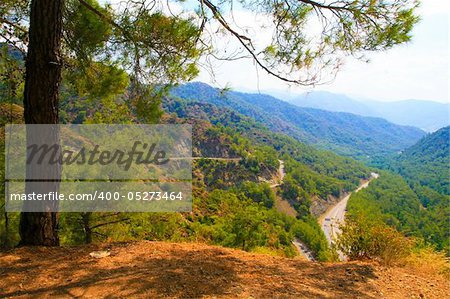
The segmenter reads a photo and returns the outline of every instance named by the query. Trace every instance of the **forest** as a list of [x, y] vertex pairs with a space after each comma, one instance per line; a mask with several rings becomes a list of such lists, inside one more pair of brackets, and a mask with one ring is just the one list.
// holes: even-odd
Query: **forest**
[[351, 196], [348, 205], [348, 211], [351, 216], [363, 217], [369, 220], [381, 220], [386, 224], [393, 227], [407, 236], [415, 238], [432, 246], [439, 251], [444, 251], [448, 256], [450, 252], [449, 242], [450, 238], [448, 227], [448, 218], [450, 214], [450, 196], [431, 191], [425, 187], [416, 185], [411, 187], [404, 178], [396, 174], [383, 171], [380, 174], [380, 178], [375, 181], [367, 188]]
[[[361, 180], [368, 178], [371, 169], [352, 159], [339, 156], [331, 152], [317, 149], [284, 134], [278, 133], [264, 126], [258, 117], [251, 117], [240, 114], [241, 110], [190, 100], [180, 99], [172, 94], [162, 97], [163, 109], [155, 116], [165, 123], [194, 122], [194, 156], [207, 157], [243, 158], [238, 164], [224, 161], [200, 160], [194, 164], [194, 210], [191, 214], [159, 215], [116, 213], [95, 214], [89, 213], [62, 214], [60, 222], [61, 244], [78, 244], [102, 241], [147, 240], [188, 241], [203, 242], [280, 255], [292, 256], [296, 254], [291, 242], [296, 237], [309, 246], [319, 260], [329, 260], [335, 258], [321, 230], [312, 214], [311, 205], [313, 201], [321, 200], [327, 202], [330, 196], [336, 198], [356, 188]], [[448, 234], [445, 229], [445, 219], [448, 197], [438, 192], [443, 189], [432, 182], [445, 183], [442, 167], [438, 172], [432, 167], [429, 172], [422, 176], [430, 179], [429, 183], [407, 177], [408, 184], [400, 177], [386, 172], [366, 190], [352, 196], [349, 205], [350, 214], [364, 213], [383, 220], [408, 236], [423, 238], [439, 250], [448, 250]], [[60, 123], [138, 122], [140, 112], [120, 101], [107, 101], [98, 109], [94, 100], [70, 96], [72, 92], [65, 93], [60, 102]], [[1, 237], [5, 246], [14, 246], [19, 242], [19, 214], [4, 213], [1, 218]], [[436, 168], [445, 165], [445, 148], [418, 151], [416, 145], [401, 154], [421, 157], [423, 153], [432, 153], [437, 156], [423, 158]], [[3, 123], [23, 123], [21, 101], [12, 99], [13, 104], [2, 103]], [[274, 191], [257, 178], [262, 175], [267, 181], [276, 172], [279, 164], [278, 160], [284, 160], [286, 176], [278, 191]], [[289, 201], [297, 213], [297, 219], [280, 214], [273, 206], [277, 196]], [[420, 175], [423, 167], [416, 167], [414, 171], [402, 171], [394, 169], [403, 161], [415, 161], [402, 155], [389, 165], [392, 171]], [[4, 52], [19, 69], [21, 64], [14, 51]], [[426, 145], [445, 146], [445, 142], [426, 142], [426, 138], [418, 143], [422, 149]], [[445, 140], [445, 129], [436, 134]], [[9, 91], [5, 82], [3, 92]], [[421, 204], [429, 209], [420, 209]], [[245, 236], [238, 234], [241, 229]]]
[[[333, 256], [322, 232], [316, 221], [309, 211], [310, 198], [317, 196], [326, 200], [328, 196], [338, 196], [342, 193], [356, 187], [359, 181], [368, 175], [368, 169], [360, 163], [347, 158], [342, 158], [330, 152], [321, 151], [300, 143], [294, 139], [273, 133], [242, 115], [221, 111], [208, 114], [208, 119], [195, 119], [194, 128], [193, 152], [205, 157], [242, 158], [238, 163], [201, 159], [194, 163], [194, 209], [192, 213], [178, 214], [98, 213], [62, 213], [60, 221], [60, 236], [61, 244], [79, 244], [102, 241], [126, 241], [142, 239], [172, 241], [194, 241], [233, 247], [254, 251], [290, 256], [297, 255], [291, 243], [294, 238], [298, 238], [307, 244], [319, 260], [331, 260]], [[6, 246], [15, 246], [19, 240], [18, 229], [20, 215], [16, 213], [4, 213], [1, 218], [1, 238]], [[278, 195], [268, 185], [257, 178], [263, 176], [269, 181], [278, 169], [280, 159], [285, 159], [287, 176]], [[277, 195], [290, 200], [298, 213], [297, 219], [283, 215], [274, 208]], [[167, 114], [162, 118], [166, 123], [192, 121], [191, 115], [180, 118], [176, 115]], [[61, 115], [81, 115], [89, 109], [79, 106]], [[20, 106], [4, 105], [5, 109], [12, 108], [21, 111]], [[191, 113], [186, 107], [177, 114]], [[13, 121], [22, 122], [19, 117]], [[228, 117], [234, 120], [227, 123]]]
[[[257, 37], [237, 32], [226, 14], [233, 10], [233, 2], [198, 1], [194, 10], [173, 14], [164, 2], [149, 6], [145, 1], [126, 1], [118, 6], [94, 0], [49, 1], [5, 0], [0, 7], [0, 98], [1, 124], [192, 124], [194, 128], [193, 141], [193, 211], [184, 213], [75, 212], [10, 213], [2, 210], [0, 217], [0, 237], [3, 247], [9, 248], [21, 245], [41, 245], [52, 246], [142, 240], [154, 240], [179, 242], [192, 241], [290, 257], [299, 255], [291, 241], [298, 239], [306, 244], [319, 261], [333, 261], [336, 257], [317, 221], [319, 214], [370, 177], [370, 172], [379, 170], [366, 166], [364, 162], [382, 161], [409, 147], [386, 166], [380, 162], [379, 166], [389, 169], [367, 189], [351, 197], [349, 214], [368, 213], [407, 235], [421, 238], [442, 250], [449, 248], [445, 220], [449, 183], [444, 180], [448, 147], [429, 135], [413, 146], [425, 133], [417, 128], [394, 125], [385, 120], [297, 107], [266, 95], [241, 93], [230, 90], [213, 88], [203, 83], [187, 83], [199, 75], [204, 58], [219, 57], [225, 61], [237, 58], [218, 54], [234, 53], [216, 41], [233, 39], [260, 70], [286, 83], [307, 86], [318, 84], [323, 74], [332, 78], [339, 69], [342, 57], [351, 55], [363, 59], [364, 52], [386, 50], [411, 40], [411, 30], [420, 18], [415, 13], [417, 1], [338, 1], [338, 6], [311, 1], [241, 1], [241, 6], [272, 18], [273, 37], [262, 46], [254, 42]], [[295, 209], [296, 217], [285, 215], [275, 208], [278, 200], [286, 200]], [[322, 35], [309, 36], [310, 17], [321, 19]], [[435, 135], [439, 139], [448, 139], [448, 129]], [[286, 177], [278, 177], [282, 162]], [[322, 206], [319, 212], [311, 207], [319, 202]], [[6, 176], [2, 167], [2, 182]], [[2, 197], [0, 207], [6, 206]]]
[[233, 91], [223, 92], [199, 81], [178, 86], [170, 91], [171, 95], [186, 100], [193, 100], [203, 103], [209, 103], [221, 107], [229, 108], [262, 123], [272, 131], [285, 134], [305, 143], [310, 144], [322, 149], [330, 150], [340, 155], [351, 157], [367, 162], [394, 153], [412, 145], [426, 133], [419, 129], [412, 127], [395, 125], [381, 118], [364, 117], [348, 113], [329, 112], [324, 110], [299, 107], [265, 94], [252, 94]]

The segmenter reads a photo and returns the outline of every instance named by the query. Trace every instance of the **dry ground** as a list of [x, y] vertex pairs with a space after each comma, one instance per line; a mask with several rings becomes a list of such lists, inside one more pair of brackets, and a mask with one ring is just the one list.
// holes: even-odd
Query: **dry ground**
[[[373, 263], [352, 262], [348, 263], [327, 263], [323, 264], [251, 253], [200, 244], [152, 242], [138, 242], [134, 243], [107, 244], [73, 247], [52, 248], [28, 247], [0, 253], [0, 298], [18, 297], [27, 298], [122, 298], [126, 297], [139, 298], [449, 298], [450, 293], [448, 281], [439, 276], [429, 276], [419, 273], [412, 273], [405, 269], [383, 267]], [[110, 250], [111, 256], [98, 259], [90, 257], [89, 253], [95, 250]]]

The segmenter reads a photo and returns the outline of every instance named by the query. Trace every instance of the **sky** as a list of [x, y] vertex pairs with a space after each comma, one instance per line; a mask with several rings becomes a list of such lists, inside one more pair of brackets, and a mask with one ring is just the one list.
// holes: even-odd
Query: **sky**
[[[450, 102], [448, 88], [450, 84], [449, 71], [450, 52], [449, 54], [450, 2], [446, 0], [422, 0], [422, 4], [418, 12], [421, 18], [412, 33], [413, 37], [411, 42], [396, 47], [387, 51], [368, 54], [369, 64], [352, 58], [346, 58], [345, 63], [334, 81], [329, 84], [312, 87], [290, 87], [279, 80], [265, 74], [261, 70], [257, 72], [251, 59], [247, 59], [229, 62], [218, 62], [214, 63], [215, 74], [213, 79], [207, 70], [203, 68], [197, 80], [219, 87], [228, 86], [235, 90], [248, 91], [260, 91], [278, 95], [283, 94], [287, 97], [293, 97], [298, 94], [314, 91], [326, 91], [343, 94], [360, 99], [369, 99], [383, 101], [390, 101], [412, 99], [428, 100], [446, 103]], [[246, 17], [246, 11], [235, 11], [236, 23], [244, 22], [244, 26], [250, 23], [259, 21]]]

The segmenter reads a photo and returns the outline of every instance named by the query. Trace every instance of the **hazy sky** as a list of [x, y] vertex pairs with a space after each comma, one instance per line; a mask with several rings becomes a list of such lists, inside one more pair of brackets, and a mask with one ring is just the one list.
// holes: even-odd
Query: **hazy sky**
[[[280, 81], [266, 75], [261, 71], [257, 74], [251, 60], [241, 60], [234, 62], [219, 63], [216, 69], [215, 78], [217, 82], [216, 86], [224, 87], [226, 84], [236, 90], [278, 90], [295, 94], [313, 90], [324, 90], [337, 93], [341, 93], [360, 98], [367, 98], [386, 101], [409, 99], [419, 99], [443, 102], [449, 102], [448, 88], [450, 83], [449, 72], [449, 30], [450, 2], [446, 0], [422, 0], [422, 5], [419, 11], [422, 20], [413, 31], [413, 38], [410, 43], [398, 46], [386, 52], [368, 54], [371, 62], [367, 64], [348, 57], [344, 66], [335, 80], [331, 84], [308, 88], [304, 87], [290, 88]], [[211, 78], [207, 71], [202, 71], [198, 80], [211, 84]]]

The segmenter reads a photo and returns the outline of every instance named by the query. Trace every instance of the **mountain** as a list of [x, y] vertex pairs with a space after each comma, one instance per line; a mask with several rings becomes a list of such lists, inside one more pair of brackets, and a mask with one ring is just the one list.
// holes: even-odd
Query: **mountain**
[[[316, 216], [320, 215], [340, 196], [356, 188], [362, 179], [368, 179], [370, 170], [361, 163], [349, 158], [339, 156], [331, 152], [317, 149], [309, 145], [304, 144], [293, 138], [282, 134], [272, 132], [257, 122], [230, 109], [196, 101], [176, 99], [167, 99], [164, 103], [164, 110], [169, 113], [181, 119], [185, 119], [198, 124], [193, 128], [194, 140], [194, 155], [196, 155], [196, 148], [223, 148], [227, 141], [232, 143], [228, 147], [233, 149], [233, 156], [244, 157], [243, 162], [251, 168], [259, 169], [255, 173], [261, 176], [261, 169], [273, 169], [277, 167], [279, 158], [284, 161], [286, 175], [302, 181], [297, 182], [301, 195], [299, 200], [295, 199], [291, 200], [291, 204], [299, 209], [302, 204]], [[229, 173], [224, 169], [216, 175], [220, 178], [221, 183], [227, 182], [230, 178], [235, 177], [237, 172], [237, 168]], [[223, 185], [218, 186], [210, 180], [207, 185], [214, 187], [228, 187]], [[213, 139], [205, 137], [213, 135], [222, 137]], [[235, 181], [230, 185], [239, 185], [240, 181]], [[307, 203], [301, 202], [311, 198], [315, 198]], [[208, 156], [203, 151], [200, 156]], [[222, 150], [221, 152], [231, 152]], [[297, 173], [301, 170], [301, 174]]]
[[338, 112], [344, 112], [351, 113], [364, 116], [376, 116], [370, 107], [362, 102], [353, 99], [345, 95], [341, 94], [336, 94], [324, 91], [317, 91], [303, 94], [301, 96], [289, 99], [288, 102], [300, 107], [320, 109], [329, 111]]
[[450, 172], [449, 168], [450, 164], [450, 125], [424, 137], [420, 141], [403, 152], [390, 163], [392, 168], [397, 172], [409, 180], [414, 182], [418, 182], [442, 194], [450, 195]]
[[[272, 132], [252, 119], [229, 109], [206, 103], [169, 98], [162, 102], [167, 113], [165, 118], [170, 124], [172, 119], [193, 124], [193, 156], [207, 157], [196, 159], [193, 168], [194, 192], [202, 194], [208, 191], [210, 195], [199, 195], [193, 199], [198, 201], [189, 230], [194, 230], [198, 237], [203, 234], [208, 226], [222, 232], [211, 236], [207, 234], [202, 237], [212, 243], [251, 250], [257, 245], [289, 255], [291, 243], [282, 241], [277, 245], [263, 240], [277, 237], [282, 238], [283, 230], [269, 237], [267, 228], [257, 228], [260, 232], [247, 236], [245, 246], [240, 243], [239, 235], [228, 235], [241, 224], [233, 222], [241, 214], [246, 219], [250, 217], [256, 226], [270, 226], [272, 222], [259, 222], [262, 217], [271, 217], [285, 223], [280, 227], [286, 227], [286, 232], [304, 242], [318, 260], [329, 260], [331, 256], [325, 237], [314, 216], [318, 216], [345, 194], [354, 189], [364, 180], [370, 176], [370, 169], [360, 162], [303, 144], [291, 137]], [[290, 215], [299, 218], [294, 221], [279, 215], [275, 211], [282, 213], [279, 206], [289, 207]], [[254, 214], [248, 201], [257, 203], [258, 214]], [[216, 218], [216, 214], [224, 215], [229, 212], [230, 219]], [[240, 158], [239, 162], [227, 160], [220, 157]]]
[[300, 107], [305, 107], [323, 109], [328, 111], [353, 113], [364, 116], [380, 117], [396, 124], [413, 126], [418, 127], [426, 131], [431, 132], [450, 124], [449, 113], [450, 105], [431, 101], [409, 100], [390, 102], [384, 102], [369, 100], [361, 100], [353, 99], [345, 95], [331, 93], [327, 92], [319, 91], [305, 94], [287, 101]]
[[350, 198], [348, 207], [349, 215], [367, 214], [369, 218], [382, 219], [388, 224], [407, 235], [421, 238], [439, 250], [443, 250], [450, 256], [450, 231], [448, 227], [448, 215], [450, 215], [450, 127], [446, 127], [424, 137], [418, 142], [401, 153], [384, 161], [384, 165], [378, 165], [398, 174], [394, 174], [384, 171], [380, 171], [380, 177], [366, 189], [354, 195]]
[[182, 85], [171, 90], [171, 95], [187, 100], [194, 100], [232, 109], [261, 123], [273, 131], [289, 135], [300, 141], [333, 151], [339, 154], [365, 160], [374, 156], [382, 156], [400, 151], [410, 146], [422, 137], [426, 133], [416, 128], [396, 125], [380, 118], [364, 117], [348, 113], [341, 113], [309, 108], [301, 108], [265, 94], [253, 94], [230, 91], [223, 91], [199, 82]]

